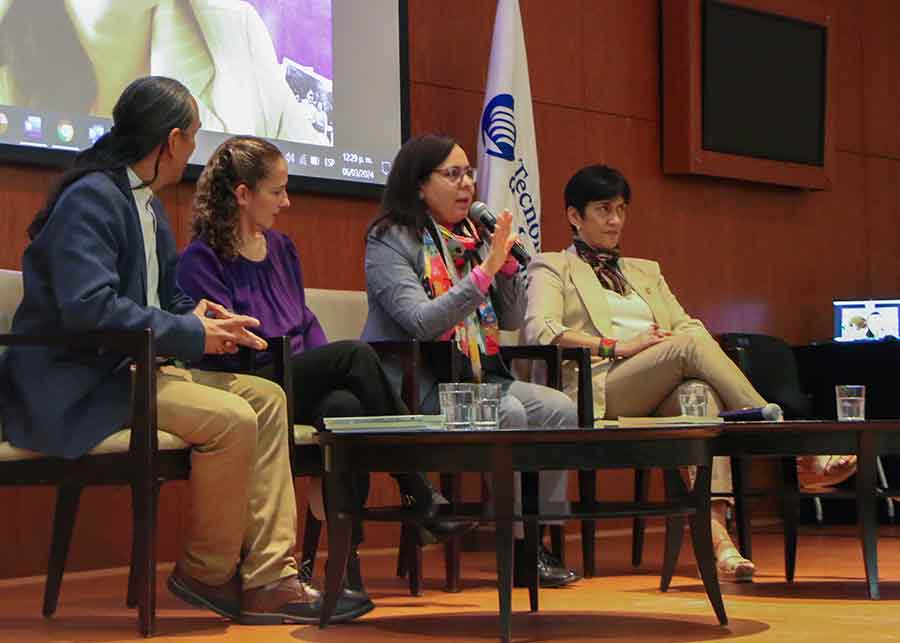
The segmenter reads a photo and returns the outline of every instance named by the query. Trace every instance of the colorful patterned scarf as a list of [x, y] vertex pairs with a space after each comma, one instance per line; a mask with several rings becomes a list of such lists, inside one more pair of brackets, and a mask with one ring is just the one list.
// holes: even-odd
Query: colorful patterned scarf
[[594, 248], [576, 235], [572, 240], [579, 257], [591, 266], [598, 279], [603, 287], [624, 296], [628, 293], [629, 287], [618, 265], [620, 254], [618, 248], [610, 250]]
[[[434, 224], [440, 236], [437, 242], [427, 227], [423, 233], [423, 244], [425, 271], [422, 281], [423, 287], [430, 300], [440, 296], [451, 290], [454, 282], [467, 278], [470, 271], [481, 261], [477, 251], [482, 242], [474, 228], [465, 220], [462, 226], [461, 233], [457, 234], [438, 224]], [[474, 311], [439, 337], [442, 341], [454, 340], [460, 352], [469, 359], [475, 381], [480, 383], [482, 374], [481, 355], [492, 356], [499, 352], [499, 324], [489, 296]], [[453, 262], [454, 280], [440, 250], [444, 249]]]

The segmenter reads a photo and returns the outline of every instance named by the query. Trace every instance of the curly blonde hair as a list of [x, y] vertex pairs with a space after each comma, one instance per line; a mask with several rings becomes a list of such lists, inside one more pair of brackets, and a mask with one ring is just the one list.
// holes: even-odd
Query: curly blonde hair
[[273, 164], [283, 155], [276, 146], [261, 138], [249, 136], [238, 136], [227, 139], [216, 149], [207, 163], [198, 180], [193, 200], [193, 219], [192, 228], [194, 239], [203, 236], [210, 247], [223, 259], [233, 259], [238, 255], [239, 247], [238, 229], [239, 211], [235, 190], [241, 183], [255, 191], [258, 182], [268, 176]]

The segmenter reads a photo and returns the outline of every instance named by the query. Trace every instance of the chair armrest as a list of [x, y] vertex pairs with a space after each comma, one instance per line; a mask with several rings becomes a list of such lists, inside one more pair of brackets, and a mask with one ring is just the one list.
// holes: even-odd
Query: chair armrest
[[455, 342], [449, 341], [420, 341], [420, 348], [424, 362], [430, 368], [432, 373], [439, 382], [457, 382], [462, 379], [464, 372], [465, 358], [457, 348]]
[[514, 346], [501, 346], [500, 351], [503, 358], [507, 362], [517, 359], [522, 359], [545, 362], [548, 387], [561, 390], [561, 348], [555, 345], [516, 345]]
[[139, 330], [99, 330], [80, 333], [36, 334], [0, 334], [0, 346], [64, 346], [75, 350], [104, 349], [127, 355], [132, 358], [134, 370], [132, 384], [132, 415], [129, 453], [148, 480], [155, 479], [155, 456], [158, 450], [157, 415], [156, 348], [153, 329], [147, 328]]
[[738, 367], [745, 375], [748, 375], [750, 371], [749, 354], [745, 347], [739, 346], [722, 346], [723, 351]]
[[411, 413], [417, 413], [419, 409], [419, 381], [418, 374], [421, 364], [420, 342], [415, 340], [389, 341], [381, 341], [369, 342], [369, 344], [382, 360], [388, 357], [393, 357], [400, 362], [402, 372], [401, 397]]
[[285, 392], [287, 416], [287, 436], [289, 447], [289, 455], [292, 472], [296, 470], [293, 428], [295, 421], [295, 400], [293, 382], [293, 370], [291, 366], [291, 342], [289, 336], [277, 336], [273, 337], [261, 337], [268, 344], [265, 349], [257, 350], [243, 347], [239, 349], [240, 372], [248, 374], [255, 374], [258, 368], [256, 356], [261, 353], [271, 353], [274, 372], [273, 377], [274, 381], [280, 385]]
[[563, 361], [574, 360], [578, 365], [577, 403], [579, 426], [593, 429], [594, 423], [592, 369], [590, 349], [585, 347], [570, 347], [561, 349]]
[[422, 341], [414, 340], [369, 342], [380, 358], [391, 357], [400, 361], [403, 375], [401, 396], [411, 413], [418, 413], [420, 409], [419, 393], [420, 389], [419, 375], [420, 369], [427, 368], [438, 382], [455, 382], [461, 379], [464, 367], [463, 357], [456, 348], [454, 342], [444, 341]]

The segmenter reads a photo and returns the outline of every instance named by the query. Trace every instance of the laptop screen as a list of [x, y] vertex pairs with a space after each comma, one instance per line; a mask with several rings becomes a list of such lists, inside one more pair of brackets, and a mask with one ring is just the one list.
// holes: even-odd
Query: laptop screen
[[846, 300], [833, 302], [834, 318], [834, 340], [842, 342], [881, 340], [888, 337], [900, 338], [900, 299], [888, 300]]

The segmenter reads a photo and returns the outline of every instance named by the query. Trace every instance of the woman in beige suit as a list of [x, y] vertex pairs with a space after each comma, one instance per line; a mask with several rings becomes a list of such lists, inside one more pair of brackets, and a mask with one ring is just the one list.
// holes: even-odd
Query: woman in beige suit
[[[580, 169], [565, 186], [566, 214], [573, 231], [573, 245], [563, 252], [541, 253], [529, 265], [528, 303], [524, 331], [527, 342], [591, 348], [595, 419], [655, 415], [679, 415], [678, 390], [684, 382], [700, 380], [709, 386], [710, 415], [726, 410], [764, 406], [766, 402], [722, 350], [700, 321], [689, 316], [671, 292], [656, 261], [620, 257], [619, 244], [631, 195], [629, 183], [617, 170], [599, 164]], [[737, 580], [751, 580], [755, 567], [737, 551], [725, 527], [726, 499], [713, 499], [713, 534], [719, 574]], [[822, 483], [848, 477], [853, 471], [852, 459], [836, 458], [819, 468]], [[713, 492], [731, 490], [731, 473], [727, 458], [716, 458], [713, 467]], [[574, 365], [563, 375], [567, 392], [574, 397], [576, 382]]]

